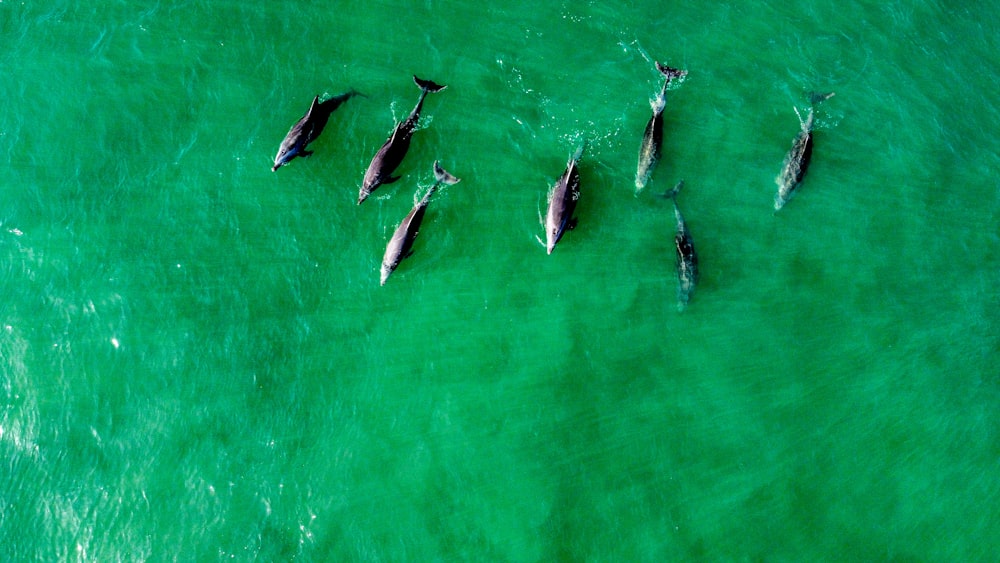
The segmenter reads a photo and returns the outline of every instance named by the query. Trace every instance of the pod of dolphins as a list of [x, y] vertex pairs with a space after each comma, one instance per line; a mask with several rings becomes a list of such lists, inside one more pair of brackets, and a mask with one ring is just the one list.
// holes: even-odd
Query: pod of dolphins
[[[373, 157], [363, 178], [357, 202], [360, 206], [377, 187], [397, 181], [401, 177], [392, 175], [402, 162], [409, 148], [426, 96], [444, 90], [447, 86], [413, 76], [414, 83], [422, 90], [418, 101], [406, 119], [397, 123], [389, 137]], [[548, 191], [546, 215], [542, 221], [547, 239], [542, 243], [550, 255], [566, 231], [576, 227], [575, 209], [580, 196], [580, 178], [579, 165], [586, 143], [582, 142], [568, 161], [564, 172]], [[805, 120], [794, 107], [799, 118], [800, 129], [784, 159], [781, 171], [776, 178], [775, 211], [780, 210], [801, 185], [811, 160], [813, 149], [814, 106], [833, 96], [833, 92], [810, 95], [810, 106]], [[410, 255], [431, 198], [441, 185], [452, 185], [461, 181], [435, 161], [433, 167], [435, 182], [419, 200], [414, 197], [414, 206], [394, 232], [387, 245], [381, 266], [380, 285], [384, 284], [403, 259]], [[306, 157], [312, 154], [307, 148], [322, 132], [334, 110], [359, 93], [353, 90], [322, 100], [315, 96], [305, 115], [293, 125], [281, 144], [272, 167], [273, 172], [297, 157]], [[646, 187], [661, 156], [663, 137], [663, 112], [666, 105], [666, 94], [673, 81], [683, 79], [688, 72], [655, 62], [656, 69], [664, 76], [664, 83], [655, 99], [650, 100], [652, 114], [646, 126], [639, 151], [635, 183], [636, 194]], [[683, 185], [682, 179], [674, 188], [661, 196], [672, 200], [676, 225], [675, 243], [678, 284], [678, 310], [683, 312], [692, 297], [698, 278], [698, 260], [692, 237], [677, 204], [677, 196]]]

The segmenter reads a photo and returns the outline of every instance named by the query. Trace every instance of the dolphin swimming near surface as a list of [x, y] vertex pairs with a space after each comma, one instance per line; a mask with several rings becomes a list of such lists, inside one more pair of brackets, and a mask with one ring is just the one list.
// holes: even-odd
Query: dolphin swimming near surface
[[678, 311], [683, 311], [689, 302], [698, 280], [698, 260], [693, 243], [693, 239], [676, 202], [676, 197], [683, 185], [683, 179], [671, 190], [663, 194], [664, 198], [669, 198], [673, 201], [676, 223], [676, 233], [674, 239], [676, 251], [676, 265], [678, 277]]
[[415, 203], [413, 208], [396, 229], [388, 244], [382, 261], [380, 285], [384, 285], [389, 276], [404, 258], [411, 254], [412, 246], [419, 232], [420, 226], [431, 198], [441, 184], [451, 185], [457, 183], [460, 179], [450, 174], [441, 167], [438, 161], [435, 161], [433, 167], [436, 180], [422, 199]]
[[814, 106], [819, 103], [833, 96], [833, 92], [822, 94], [813, 93], [810, 97], [810, 105], [806, 119], [802, 119], [797, 108], [793, 108], [799, 118], [801, 129], [793, 141], [792, 146], [785, 158], [781, 172], [775, 179], [778, 188], [775, 198], [775, 211], [779, 210], [785, 205], [802, 182], [810, 163], [813, 150], [813, 141], [812, 130], [814, 119]]
[[399, 166], [406, 154], [410, 145], [411, 137], [417, 125], [424, 100], [427, 94], [439, 92], [448, 86], [439, 85], [429, 80], [423, 80], [414, 75], [413, 80], [421, 90], [421, 95], [416, 105], [407, 118], [396, 125], [390, 136], [374, 156], [365, 174], [358, 198], [359, 205], [380, 185], [398, 180], [399, 176], [391, 176], [392, 172]]
[[655, 62], [657, 68], [665, 77], [665, 81], [660, 92], [656, 98], [650, 101], [653, 113], [646, 126], [641, 146], [639, 151], [638, 164], [635, 183], [637, 192], [643, 189], [649, 180], [656, 165], [661, 155], [663, 132], [663, 113], [666, 101], [666, 93], [673, 79], [677, 79], [685, 77], [688, 71], [677, 69]]
[[578, 163], [584, 149], [585, 143], [583, 143], [570, 158], [564, 172], [548, 193], [548, 207], [544, 223], [546, 234], [546, 251], [550, 255], [566, 230], [574, 228], [576, 224], [576, 219], [572, 217], [579, 198], [580, 188], [580, 179]]
[[274, 160], [272, 172], [299, 156], [310, 156], [313, 152], [306, 150], [307, 146], [318, 137], [325, 127], [332, 112], [349, 99], [359, 93], [352, 89], [351, 91], [320, 101], [319, 96], [315, 96], [307, 113], [297, 122], [293, 125], [280, 145], [279, 150]]

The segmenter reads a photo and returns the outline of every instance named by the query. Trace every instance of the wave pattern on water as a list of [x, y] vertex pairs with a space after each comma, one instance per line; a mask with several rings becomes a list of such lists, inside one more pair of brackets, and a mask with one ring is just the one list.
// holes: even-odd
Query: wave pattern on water
[[[1000, 196], [991, 181], [1000, 167], [989, 127], [1000, 113], [994, 81], [998, 35], [982, 15], [929, 3], [675, 6], [654, 3], [564, 2], [524, 8], [436, 2], [301, 3], [219, 2], [74, 4], [1, 3], [0, 160], [6, 167], [0, 218], [0, 445], [0, 552], [10, 560], [144, 559], [171, 552], [200, 559], [499, 560], [856, 559], [909, 558], [980, 560], [997, 551], [1000, 523], [981, 509], [1000, 500], [995, 464], [1000, 334], [996, 324]], [[371, 156], [416, 100], [413, 74], [450, 86], [429, 99], [398, 180], [358, 207], [356, 194]], [[463, 180], [432, 202], [412, 256], [379, 288], [378, 267], [387, 239], [427, 183], [435, 159]], [[582, 138], [580, 221], [549, 257], [536, 241], [545, 195]], [[812, 91], [837, 91], [817, 112], [814, 161], [797, 197], [776, 215], [773, 181]], [[337, 110], [309, 156], [271, 173], [277, 145], [314, 96], [353, 89], [364, 93]], [[661, 80], [653, 59], [690, 71], [683, 85], [668, 92], [662, 159], [647, 190], [634, 194], [636, 152]], [[702, 278], [689, 308], [676, 314], [672, 207], [655, 196], [684, 178], [683, 212], [698, 246]]]

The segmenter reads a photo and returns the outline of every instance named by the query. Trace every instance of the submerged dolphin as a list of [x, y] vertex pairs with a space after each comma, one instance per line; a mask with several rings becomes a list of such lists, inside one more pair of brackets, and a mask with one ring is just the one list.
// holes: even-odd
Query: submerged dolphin
[[555, 246], [566, 230], [574, 228], [576, 224], [576, 219], [572, 217], [579, 198], [580, 188], [580, 179], [578, 163], [584, 149], [583, 143], [568, 161], [565, 171], [548, 193], [548, 208], [544, 223], [546, 234], [546, 245], [547, 253], [551, 254]]
[[359, 193], [358, 204], [362, 203], [380, 185], [398, 180], [398, 176], [391, 176], [392, 172], [399, 166], [407, 152], [410, 144], [412, 134], [417, 126], [424, 99], [428, 93], [436, 93], [447, 87], [428, 80], [423, 80], [414, 75], [413, 80], [421, 90], [421, 94], [417, 104], [405, 120], [397, 124], [390, 136], [374, 156], [365, 174], [362, 186]]
[[799, 118], [801, 129], [793, 141], [792, 146], [785, 158], [781, 172], [775, 179], [778, 188], [775, 198], [775, 211], [780, 210], [791, 197], [802, 182], [810, 163], [813, 149], [813, 141], [812, 130], [814, 119], [814, 106], [819, 103], [833, 96], [833, 92], [824, 94], [813, 94], [809, 97], [811, 102], [806, 119], [802, 119], [797, 108], [793, 108]]
[[460, 179], [450, 174], [441, 167], [438, 161], [434, 161], [434, 172], [436, 181], [420, 201], [415, 203], [414, 207], [398, 226], [388, 244], [382, 261], [380, 285], [384, 285], [389, 276], [404, 258], [412, 254], [411, 249], [417, 235], [431, 197], [441, 184], [451, 185], [457, 183]]
[[676, 233], [674, 239], [676, 251], [676, 265], [678, 277], [678, 310], [683, 311], [689, 302], [698, 279], [698, 260], [693, 243], [693, 239], [680, 212], [676, 202], [676, 197], [683, 185], [682, 179], [673, 189], [663, 195], [663, 197], [669, 198], [673, 201], [676, 223]]
[[656, 98], [650, 101], [653, 113], [646, 126], [639, 152], [635, 185], [637, 191], [643, 189], [649, 180], [656, 165], [661, 155], [661, 150], [663, 134], [663, 113], [666, 101], [666, 93], [672, 80], [686, 76], [687, 71], [673, 68], [656, 62], [656, 67], [665, 77], [665, 81], [660, 92]]
[[329, 98], [321, 102], [319, 96], [315, 96], [309, 109], [303, 117], [293, 125], [282, 142], [275, 158], [272, 172], [276, 170], [298, 156], [308, 156], [313, 153], [305, 148], [319, 136], [325, 127], [332, 112], [336, 110], [340, 105], [359, 93], [352, 89], [351, 91]]

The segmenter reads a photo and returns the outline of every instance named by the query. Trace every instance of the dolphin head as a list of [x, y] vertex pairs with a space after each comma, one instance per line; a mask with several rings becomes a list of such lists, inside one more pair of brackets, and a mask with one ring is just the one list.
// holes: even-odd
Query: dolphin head
[[358, 204], [360, 204], [377, 188], [382, 184], [377, 173], [370, 170], [366, 172], [366, 173], [363, 179], [361, 187], [359, 191]]
[[274, 160], [274, 164], [271, 171], [275, 171], [279, 168], [288, 163], [291, 159], [295, 157], [298, 151], [293, 150], [289, 150], [283, 147], [284, 148], [280, 149]]

